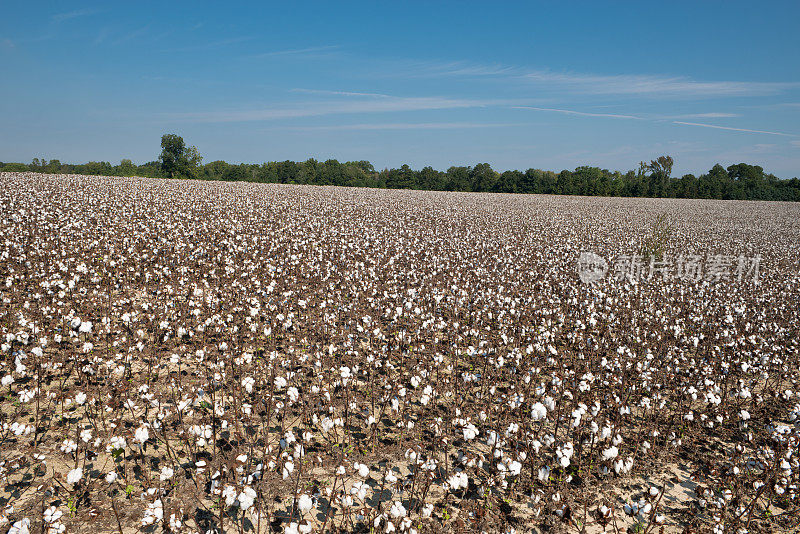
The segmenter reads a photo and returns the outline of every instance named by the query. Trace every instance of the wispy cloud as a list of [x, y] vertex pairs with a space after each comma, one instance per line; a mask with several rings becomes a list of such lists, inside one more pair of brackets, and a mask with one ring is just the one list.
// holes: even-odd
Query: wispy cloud
[[103, 27], [99, 32], [93, 42], [94, 45], [99, 45], [106, 41], [106, 40], [111, 34], [112, 30], [108, 27]]
[[695, 97], [748, 96], [774, 95], [787, 90], [800, 87], [800, 82], [755, 82], [733, 81], [697, 81], [687, 77], [648, 75], [605, 75], [574, 73], [561, 73], [549, 71], [536, 71], [527, 73], [524, 77], [532, 83], [556, 86], [577, 93], [603, 95], [635, 95]]
[[144, 26], [132, 31], [125, 34], [121, 36], [112, 43], [116, 45], [136, 39], [146, 34], [152, 25], [148, 24]]
[[318, 95], [345, 96], [362, 97], [370, 97], [389, 98], [392, 96], [384, 94], [365, 92], [336, 91], [330, 90], [305, 89], [301, 88], [294, 88], [289, 91], [291, 92]]
[[514, 109], [522, 109], [538, 111], [551, 112], [579, 116], [593, 117], [612, 118], [623, 119], [644, 120], [644, 118], [632, 115], [621, 114], [601, 113], [583, 112], [565, 109], [524, 106], [515, 106]]
[[256, 38], [253, 36], [241, 36], [232, 38], [213, 41], [169, 49], [169, 51], [174, 52], [197, 51], [218, 49], [243, 42], [251, 41]]
[[370, 58], [367, 62], [369, 75], [373, 77], [390, 78], [401, 78], [405, 79], [418, 78], [464, 77], [473, 78], [502, 78], [519, 77], [526, 74], [526, 70], [520, 67], [497, 64], [483, 64], [466, 61], [448, 61], [405, 59]]
[[343, 102], [332, 102], [310, 103], [297, 107], [272, 108], [260, 109], [225, 111], [198, 112], [169, 115], [174, 119], [195, 122], [234, 122], [259, 121], [340, 114], [358, 114], [400, 112], [431, 110], [472, 108], [518, 104], [519, 102], [504, 100], [457, 99], [437, 97], [391, 97], [385, 98]]
[[544, 69], [533, 69], [522, 66], [493, 63], [484, 64], [465, 61], [434, 61], [390, 60], [385, 62], [383, 75], [399, 77], [480, 77], [523, 80], [542, 88], [549, 88], [576, 94], [603, 95], [634, 95], [638, 96], [696, 98], [776, 95], [789, 90], [800, 88], [800, 82], [714, 81], [695, 80], [689, 77], [654, 74], [604, 74], [573, 72], [562, 72]]
[[450, 122], [448, 123], [370, 123], [356, 124], [309, 126], [282, 127], [281, 130], [306, 131], [330, 131], [353, 130], [426, 130], [449, 129], [478, 128], [490, 128], [519, 126], [519, 123], [486, 123], [464, 122]]
[[791, 141], [790, 144], [796, 147], [800, 147], [800, 140], [793, 140], [795, 141]]
[[[689, 117], [725, 118], [738, 116], [730, 113], [702, 113], [682, 116], [668, 117], [646, 117], [624, 114], [598, 113], [577, 111], [567, 109], [535, 107], [529, 106], [514, 106], [514, 109], [524, 109], [537, 111], [552, 112], [570, 115], [598, 118], [631, 119], [629, 120], [644, 120], [655, 122], [666, 119]], [[749, 133], [774, 135], [792, 137], [796, 135], [785, 133], [761, 130], [731, 127], [702, 123], [679, 121], [672, 121], [673, 124], [701, 127]]]
[[330, 45], [326, 46], [322, 46], [301, 48], [272, 51], [249, 55], [250, 58], [263, 58], [285, 56], [315, 56], [322, 55], [326, 53], [330, 53], [340, 48], [340, 45]]
[[766, 144], [762, 143], [753, 145], [752, 150], [751, 148], [752, 153], [759, 154], [770, 154], [775, 152], [779, 149], [779, 145], [775, 144]]
[[734, 131], [750, 133], [754, 133], [774, 135], [790, 137], [796, 137], [796, 134], [791, 134], [779, 132], [750, 129], [728, 127], [702, 123], [689, 122], [677, 121], [673, 121], [673, 124], [701, 127], [717, 129]]
[[7, 38], [2, 38], [4, 39], [0, 39], [0, 49], [10, 50], [16, 47], [14, 43], [11, 39]]
[[489, 76], [511, 76], [524, 74], [524, 71], [519, 67], [510, 66], [499, 64], [478, 64], [465, 61], [456, 61], [452, 62], [417, 62], [414, 66], [419, 70], [421, 74], [430, 73], [434, 73], [438, 75], [453, 76], [474, 76], [478, 77]]
[[709, 113], [698, 113], [690, 114], [674, 115], [662, 118], [669, 119], [684, 119], [707, 118], [731, 118], [740, 116], [734, 113], [716, 112], [711, 112]]
[[98, 13], [98, 10], [92, 9], [82, 9], [80, 10], [76, 10], [55, 14], [51, 16], [51, 21], [55, 23], [60, 23], [72, 19], [80, 17], [92, 15]]

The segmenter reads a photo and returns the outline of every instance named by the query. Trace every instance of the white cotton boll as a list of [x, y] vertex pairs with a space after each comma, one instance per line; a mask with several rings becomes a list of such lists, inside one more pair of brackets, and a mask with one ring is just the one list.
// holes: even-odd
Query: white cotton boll
[[519, 425], [516, 423], [511, 422], [505, 433], [506, 437], [508, 437], [512, 435], [517, 433], [519, 430]]
[[14, 523], [13, 524], [7, 534], [30, 534], [30, 519], [24, 517], [23, 519]]
[[324, 417], [320, 423], [323, 432], [328, 432], [334, 428], [334, 421], [327, 417]]
[[240, 506], [243, 510], [247, 510], [249, 508], [254, 504], [256, 496], [256, 491], [249, 486], [246, 486], [239, 495], [238, 499]]
[[470, 440], [474, 439], [479, 435], [479, 431], [474, 425], [470, 423], [463, 428], [463, 435], [465, 440]]
[[308, 495], [304, 494], [298, 498], [297, 503], [298, 507], [303, 514], [307, 512], [313, 508], [313, 500]]
[[125, 449], [126, 445], [127, 445], [126, 441], [123, 437], [117, 436], [113, 436], [110, 441], [110, 446], [111, 450], [120, 450]]
[[367, 478], [369, 476], [370, 470], [368, 466], [364, 464], [361, 464], [358, 468], [359, 476], [363, 478]]
[[[255, 382], [255, 381], [252, 377], [248, 376], [242, 380], [242, 385], [248, 393], [252, 393]], [[276, 384], [277, 386], [277, 382], [276, 380]]]
[[160, 499], [149, 505], [142, 520], [142, 525], [147, 526], [157, 522], [160, 522], [163, 518], [163, 507]]
[[538, 471], [537, 475], [538, 479], [542, 482], [546, 482], [549, 478], [550, 474], [550, 468], [547, 466], [542, 466]]
[[617, 457], [619, 452], [618, 448], [615, 446], [613, 446], [603, 450], [601, 455], [602, 455], [603, 460], [609, 460], [613, 459]]
[[54, 506], [50, 506], [44, 513], [44, 521], [47, 523], [53, 523], [59, 520], [63, 516], [63, 512], [59, 510]]
[[448, 483], [453, 491], [457, 491], [462, 488], [466, 489], [469, 484], [469, 480], [467, 474], [460, 472], [456, 473], [448, 478]]
[[351, 488], [350, 492], [360, 500], [363, 501], [366, 497], [367, 491], [369, 490], [369, 486], [363, 482], [357, 481]]
[[134, 439], [139, 443], [144, 444], [149, 438], [149, 433], [148, 429], [146, 425], [142, 425], [135, 431], [135, 435]]
[[613, 462], [613, 467], [616, 474], [620, 474], [622, 472], [624, 464], [623, 463], [621, 459]]
[[77, 484], [81, 480], [83, 476], [83, 472], [82, 468], [76, 468], [68, 472], [67, 477], [67, 482], [70, 484]]
[[105, 478], [106, 482], [110, 484], [117, 480], [118, 476], [116, 472], [112, 471], [107, 474]]
[[232, 506], [236, 501], [237, 493], [234, 487], [228, 484], [223, 490], [221, 495], [225, 499], [225, 503], [228, 507]]
[[283, 473], [282, 471], [283, 479], [287, 479], [290, 476], [294, 469], [294, 465], [293, 462], [289, 461], [284, 464]]
[[395, 500], [390, 509], [390, 514], [394, 519], [405, 517], [407, 512], [407, 511], [401, 502]]
[[165, 466], [161, 469], [160, 476], [160, 480], [163, 481], [167, 480], [173, 477], [174, 473], [173, 469], [167, 466]]
[[547, 415], [547, 409], [544, 404], [540, 402], [536, 402], [532, 407], [532, 419], [535, 421], [540, 421], [546, 419]]

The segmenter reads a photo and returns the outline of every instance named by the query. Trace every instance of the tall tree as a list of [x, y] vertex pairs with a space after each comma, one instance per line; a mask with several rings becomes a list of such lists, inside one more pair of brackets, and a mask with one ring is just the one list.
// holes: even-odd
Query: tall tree
[[196, 173], [197, 168], [203, 160], [195, 146], [187, 148], [182, 137], [175, 134], [166, 134], [162, 136], [161, 143], [162, 151], [159, 159], [162, 172], [171, 178], [178, 177], [194, 177]]
[[182, 137], [175, 134], [164, 134], [161, 139], [161, 143], [162, 151], [159, 160], [161, 164], [161, 169], [169, 178], [174, 178], [177, 173], [179, 173], [182, 160], [185, 158], [185, 143]]

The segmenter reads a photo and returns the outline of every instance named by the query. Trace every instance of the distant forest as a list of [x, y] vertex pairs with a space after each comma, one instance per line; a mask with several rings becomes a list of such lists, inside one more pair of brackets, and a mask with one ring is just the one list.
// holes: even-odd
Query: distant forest
[[125, 158], [117, 166], [107, 162], [91, 162], [83, 164], [64, 164], [59, 161], [34, 158], [30, 164], [0, 162], [0, 171], [122, 176], [140, 176], [158, 178], [186, 178], [267, 183], [302, 184], [426, 190], [607, 196], [800, 201], [800, 182], [799, 178], [781, 179], [767, 173], [759, 166], [741, 163], [725, 168], [718, 164], [707, 172], [698, 176], [687, 174], [678, 178], [671, 175], [673, 163], [672, 157], [662, 156], [625, 173], [589, 166], [558, 172], [534, 169], [497, 172], [486, 163], [469, 166], [454, 166], [445, 171], [438, 171], [429, 166], [417, 171], [405, 165], [397, 169], [376, 170], [369, 161], [340, 162], [333, 159], [322, 162], [312, 159], [302, 162], [287, 161], [258, 164], [231, 164], [224, 161], [214, 161], [204, 165], [196, 147], [186, 147], [180, 135], [168, 134], [162, 137], [162, 152], [158, 160], [139, 165]]

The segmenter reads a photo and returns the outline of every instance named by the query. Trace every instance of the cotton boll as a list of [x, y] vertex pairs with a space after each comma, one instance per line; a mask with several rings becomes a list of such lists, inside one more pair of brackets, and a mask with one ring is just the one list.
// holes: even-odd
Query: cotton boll
[[67, 477], [67, 482], [70, 484], [77, 484], [81, 480], [83, 476], [83, 472], [82, 468], [76, 468], [68, 472]]
[[535, 421], [540, 421], [545, 419], [547, 415], [547, 409], [544, 404], [540, 403], [541, 402], [536, 402], [532, 407], [532, 419]]
[[617, 457], [619, 452], [618, 448], [615, 446], [613, 446], [603, 450], [601, 454], [603, 460], [609, 460], [613, 459]]
[[254, 503], [257, 495], [254, 489], [247, 485], [238, 496], [238, 500], [243, 511], [251, 507]]
[[307, 512], [313, 508], [313, 501], [308, 495], [304, 494], [298, 498], [297, 503], [299, 509], [303, 514]]
[[138, 427], [135, 433], [134, 440], [139, 443], [144, 444], [149, 438], [149, 431], [146, 424]]
[[390, 515], [394, 518], [400, 518], [405, 517], [407, 512], [406, 509], [401, 502], [395, 500], [390, 509]]

